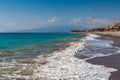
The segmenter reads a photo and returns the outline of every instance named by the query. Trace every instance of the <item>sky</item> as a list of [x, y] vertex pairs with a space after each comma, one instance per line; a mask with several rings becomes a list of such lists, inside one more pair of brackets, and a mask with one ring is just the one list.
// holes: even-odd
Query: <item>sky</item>
[[33, 29], [44, 28], [50, 26], [53, 28], [55, 28], [51, 26], [63, 26], [70, 27], [68, 26], [76, 27], [76, 26], [81, 29], [84, 28], [93, 28], [102, 27], [115, 23], [120, 22], [120, 0], [0, 0], [0, 32], [12, 31], [17, 30], [22, 30]]

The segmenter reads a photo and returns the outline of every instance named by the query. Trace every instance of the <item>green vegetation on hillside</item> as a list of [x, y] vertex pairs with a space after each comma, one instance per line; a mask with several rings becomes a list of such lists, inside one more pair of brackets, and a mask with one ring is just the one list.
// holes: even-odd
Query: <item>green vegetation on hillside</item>
[[73, 30], [70, 32], [105, 32], [110, 31], [115, 32], [120, 31], [120, 23], [116, 23], [114, 24], [113, 24], [107, 27], [103, 28], [99, 28], [88, 30]]

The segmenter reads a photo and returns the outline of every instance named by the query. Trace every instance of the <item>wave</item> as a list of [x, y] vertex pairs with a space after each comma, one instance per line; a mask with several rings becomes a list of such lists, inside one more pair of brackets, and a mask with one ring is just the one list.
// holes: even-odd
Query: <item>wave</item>
[[[89, 59], [91, 57], [107, 55], [111, 52], [112, 53], [116, 53], [120, 52], [120, 51], [115, 51], [119, 49], [118, 48], [112, 46], [113, 42], [109, 40], [103, 40], [99, 39], [100, 37], [100, 36], [93, 34], [89, 34], [89, 35], [76, 42], [71, 42], [69, 47], [68, 47], [63, 50], [56, 51], [51, 54], [46, 54], [47, 57], [44, 57], [44, 55], [41, 55], [36, 58], [32, 60], [28, 60], [27, 62], [23, 63], [16, 63], [16, 61], [14, 61], [11, 63], [0, 63], [4, 68], [2, 68], [1, 66], [0, 71], [4, 70], [5, 71], [6, 69], [7, 74], [2, 74], [2, 76], [0, 76], [1, 80], [2, 78], [5, 80], [9, 79], [13, 80], [20, 79], [30, 79], [47, 80], [61, 80], [59, 79], [66, 80], [108, 80], [109, 76], [110, 76], [110, 72], [115, 71], [116, 71], [116, 69], [104, 67], [103, 65], [95, 65], [88, 63], [87, 63], [85, 59], [80, 59], [75, 57], [82, 54], [87, 55], [89, 55]], [[112, 48], [112, 51], [108, 51], [111, 50]], [[107, 52], [106, 50], [107, 48]]]
[[116, 54], [120, 53], [120, 52], [118, 52], [120, 49], [119, 47], [117, 47], [111, 45], [115, 43], [111, 40], [105, 40], [101, 39], [101, 36], [94, 34], [89, 34], [88, 36], [83, 38], [82, 40], [81, 38], [82, 44], [84, 47], [82, 50], [78, 50], [75, 54], [76, 57], [81, 58], [81, 56], [87, 56], [88, 60], [90, 58], [102, 56], [107, 56], [112, 54]]

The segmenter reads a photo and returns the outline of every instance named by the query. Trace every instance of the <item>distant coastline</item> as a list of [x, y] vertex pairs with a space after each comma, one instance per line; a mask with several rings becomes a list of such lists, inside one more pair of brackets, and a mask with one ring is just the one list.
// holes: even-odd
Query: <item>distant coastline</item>
[[72, 33], [83, 32], [119, 32], [120, 30], [120, 23], [116, 23], [114, 24], [113, 24], [104, 28], [98, 28], [86, 30], [71, 30]]

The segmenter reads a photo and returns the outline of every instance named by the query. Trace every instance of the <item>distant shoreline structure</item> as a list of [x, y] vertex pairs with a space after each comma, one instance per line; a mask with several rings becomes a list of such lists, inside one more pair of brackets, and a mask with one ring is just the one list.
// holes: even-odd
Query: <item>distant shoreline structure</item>
[[99, 28], [86, 30], [73, 30], [69, 31], [72, 33], [83, 32], [116, 32], [120, 31], [120, 23], [117, 23], [113, 24], [104, 28]]

